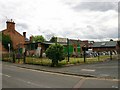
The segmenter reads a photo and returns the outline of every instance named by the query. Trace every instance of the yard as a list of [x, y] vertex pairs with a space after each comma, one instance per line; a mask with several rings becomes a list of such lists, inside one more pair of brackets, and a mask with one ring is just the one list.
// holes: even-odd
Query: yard
[[[50, 66], [51, 64], [51, 60], [47, 59], [49, 58], [45, 58], [31, 57], [26, 57], [26, 64], [42, 65], [46, 66]], [[83, 64], [84, 62], [84, 58], [78, 58], [70, 57], [69, 61], [69, 63], [67, 58], [66, 56], [65, 60], [63, 60], [59, 62], [59, 66], [64, 65], [79, 64]], [[85, 63], [88, 64], [86, 63], [91, 63], [102, 62], [108, 59], [110, 59], [110, 56], [108, 55], [104, 55], [97, 57], [85, 58]], [[8, 54], [7, 56], [3, 57], [3, 61], [12, 61], [12, 57], [10, 57], [10, 59]], [[23, 57], [22, 59], [16, 59], [15, 63], [16, 62], [17, 63], [21, 63], [22, 65], [23, 61]], [[118, 57], [114, 55], [113, 58], [114, 58]]]

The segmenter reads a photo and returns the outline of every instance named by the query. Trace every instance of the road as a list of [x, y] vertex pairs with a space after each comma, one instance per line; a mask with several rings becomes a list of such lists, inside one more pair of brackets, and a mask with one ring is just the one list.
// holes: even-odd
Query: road
[[3, 67], [2, 69], [2, 73], [0, 75], [2, 75], [2, 88], [118, 88], [118, 80], [116, 79], [107, 79], [93, 78], [81, 77], [77, 76], [69, 75], [54, 73], [40, 71], [29, 69], [22, 68], [14, 66], [8, 65], [4, 63], [2, 66]]
[[91, 75], [98, 77], [109, 78], [114, 78], [118, 79], [118, 61], [116, 60], [113, 60], [109, 61], [97, 63], [91, 64], [93, 63], [89, 64], [83, 64], [76, 66], [78, 65], [75, 66], [63, 68], [64, 70], [63, 71], [71, 72], [71, 70], [73, 74], [74, 73], [80, 74], [78, 73], [82, 74], [86, 74]]

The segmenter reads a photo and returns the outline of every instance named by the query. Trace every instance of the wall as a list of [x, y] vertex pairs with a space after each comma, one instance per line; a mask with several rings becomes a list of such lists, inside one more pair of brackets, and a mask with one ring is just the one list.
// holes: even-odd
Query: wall
[[2, 31], [3, 34], [8, 35], [10, 36], [13, 43], [13, 48], [16, 49], [19, 47], [20, 48], [24, 48], [25, 40], [24, 36], [23, 36], [15, 30], [15, 24], [13, 20], [12, 22], [12, 18], [11, 20], [6, 22], [6, 29]]
[[115, 51], [116, 49], [116, 47], [103, 47], [101, 48], [93, 48], [92, 47], [93, 51], [99, 52], [98, 51], [100, 52], [107, 51]]

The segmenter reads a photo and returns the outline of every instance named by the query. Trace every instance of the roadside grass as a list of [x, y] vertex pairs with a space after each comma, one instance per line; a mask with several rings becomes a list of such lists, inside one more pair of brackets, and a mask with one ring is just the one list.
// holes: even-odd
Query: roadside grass
[[[52, 61], [47, 58], [41, 58], [31, 57], [27, 57], [26, 59], [26, 63], [30, 64], [41, 65], [46, 66], [50, 66], [52, 62], [50, 62]], [[84, 62], [84, 58], [75, 58], [71, 57], [68, 63], [67, 57], [66, 56], [65, 60], [59, 61], [58, 66], [66, 65], [71, 64], [80, 64], [84, 63]], [[85, 63], [89, 63], [102, 62], [111, 57], [108, 55], [104, 55], [106, 56], [100, 56], [98, 61], [98, 57], [96, 57], [86, 58], [86, 62]]]
[[[85, 58], [85, 63], [92, 63], [101, 62], [105, 61], [105, 60], [110, 58], [110, 56], [108, 55], [104, 55], [106, 56], [100, 56], [98, 60], [98, 57], [95, 57]], [[84, 63], [84, 58], [72, 58], [74, 57], [70, 58], [69, 63], [70, 64], [79, 64], [80, 62], [80, 64]], [[66, 58], [65, 60], [64, 60], [60, 62], [59, 63], [63, 65], [69, 64], [68, 63]]]
[[[32, 64], [37, 65], [50, 66], [52, 62], [52, 61], [47, 58], [43, 58], [33, 57], [26, 57], [26, 64]], [[73, 65], [78, 64], [83, 64], [84, 62], [84, 58], [78, 58], [70, 57], [69, 62], [68, 61], [66, 56], [65, 60], [59, 61], [58, 66], [61, 66], [73, 64]], [[85, 64], [90, 63], [102, 62], [108, 59], [110, 59], [110, 56], [108, 55], [104, 55], [100, 56], [98, 57], [100, 58], [96, 57], [85, 58], [85, 62], [86, 60]], [[4, 56], [4, 61], [10, 61], [11, 62], [12, 61], [12, 57], [9, 58], [7, 55], [5, 58]], [[16, 62], [17, 63], [21, 63], [22, 64], [23, 63], [23, 59], [16, 59], [15, 63]], [[112, 57], [114, 58], [117, 56], [113, 55]]]
[[29, 64], [42, 65], [46, 66], [50, 66], [51, 64], [51, 60], [50, 60], [47, 58], [42, 58], [30, 57], [26, 57], [26, 63]]

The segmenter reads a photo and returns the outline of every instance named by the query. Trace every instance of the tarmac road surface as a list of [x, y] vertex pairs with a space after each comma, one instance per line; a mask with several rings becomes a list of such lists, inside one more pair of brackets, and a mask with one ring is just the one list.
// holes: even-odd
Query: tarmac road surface
[[95, 78], [83, 77], [71, 75], [62, 74], [58, 73], [47, 72], [30, 69], [27, 69], [14, 66], [11, 65], [13, 64], [9, 64], [5, 63], [2, 66], [2, 73], [0, 74], [2, 77], [2, 88], [118, 88], [118, 80], [116, 79], [111, 79]]

